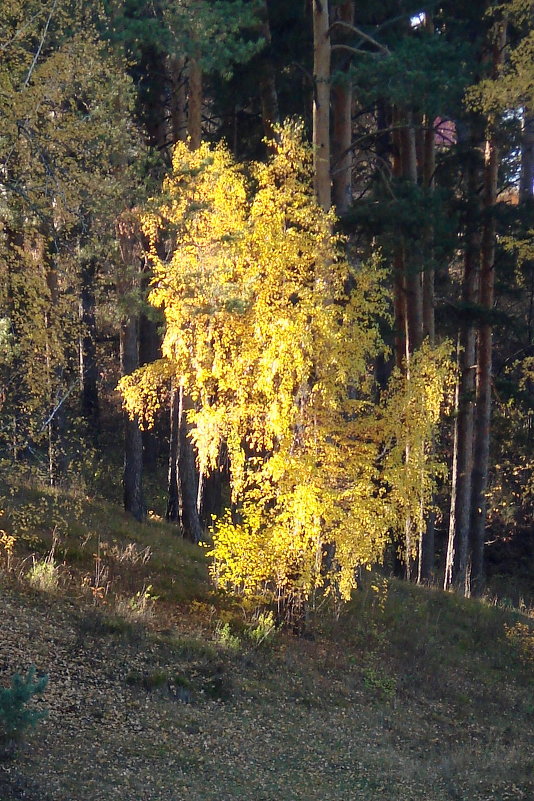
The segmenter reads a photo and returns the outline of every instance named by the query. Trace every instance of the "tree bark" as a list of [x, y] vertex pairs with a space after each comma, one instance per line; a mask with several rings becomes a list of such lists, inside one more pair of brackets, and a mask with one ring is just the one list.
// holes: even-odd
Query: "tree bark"
[[[423, 331], [423, 339], [428, 339], [430, 346], [435, 344], [434, 280], [435, 276], [433, 246], [434, 232], [432, 226], [428, 224], [424, 233], [424, 261], [422, 279]], [[424, 522], [420, 542], [418, 572], [418, 583], [432, 584], [435, 577], [435, 513], [431, 511]], [[423, 136], [423, 152], [422, 175], [423, 187], [430, 198], [434, 188], [435, 156], [435, 135], [432, 118], [426, 117]], [[430, 447], [434, 450], [434, 442]]]
[[315, 188], [318, 201], [321, 207], [327, 212], [331, 206], [330, 147], [330, 79], [331, 47], [329, 29], [329, 19], [328, 0], [313, 0], [312, 8], [313, 20], [314, 60], [313, 68], [314, 80], [313, 125], [314, 171]]
[[150, 145], [156, 148], [165, 156], [165, 150], [168, 143], [167, 139], [168, 123], [166, 117], [167, 71], [163, 53], [155, 47], [148, 46], [143, 49], [140, 65], [144, 75], [141, 92], [141, 101], [143, 112], [143, 118]]
[[[125, 510], [131, 513], [138, 521], [143, 521], [145, 514], [142, 487], [143, 459], [143, 451], [142, 434], [136, 417], [132, 420], [125, 414], [124, 427], [124, 459], [123, 482], [123, 501]], [[138, 334], [139, 328], [138, 317], [134, 315], [129, 317], [122, 322], [120, 330], [120, 353], [121, 375], [127, 375], [139, 367], [138, 348]]]
[[[348, 73], [350, 65], [350, 58], [344, 53], [336, 65], [336, 70], [346, 75], [339, 78], [332, 88], [332, 166], [333, 200], [338, 215], [344, 214], [348, 209], [352, 201], [352, 83]], [[335, 18], [349, 24], [353, 24], [354, 18], [354, 0], [350, 0], [335, 7]]]
[[[404, 370], [407, 353], [407, 317], [404, 255], [404, 244], [400, 236], [395, 244], [393, 264], [394, 274], [394, 320], [395, 342], [395, 364], [400, 371]], [[400, 132], [398, 128], [394, 128], [393, 135], [393, 163], [392, 168], [393, 176], [399, 180], [402, 176], [402, 166]], [[393, 111], [393, 124], [398, 123], [398, 113]]]
[[[485, 152], [483, 205], [484, 217], [481, 248], [480, 291], [479, 303], [484, 314], [480, 321], [478, 331], [478, 352], [476, 382], [476, 410], [474, 436], [474, 458], [472, 482], [471, 515], [471, 591], [480, 596], [484, 587], [484, 551], [487, 503], [486, 494], [488, 481], [491, 413], [492, 347], [492, 325], [489, 317], [494, 303], [496, 226], [495, 221], [495, 207], [497, 200], [498, 173], [500, 160], [495, 134], [495, 120], [490, 120], [489, 131]], [[502, 63], [506, 38], [506, 27], [501, 25], [493, 44], [493, 74], [496, 79]]]
[[[406, 297], [407, 331], [407, 357], [421, 346], [423, 337], [423, 301], [421, 271], [421, 266], [413, 253], [410, 262], [406, 259], [406, 245], [405, 247], [405, 261], [404, 265], [405, 273]], [[402, 174], [405, 179], [416, 185], [418, 181], [416, 146], [416, 139], [412, 112], [406, 112], [404, 116], [404, 125], [401, 129], [400, 133]]]
[[478, 134], [478, 121], [471, 121], [469, 132], [467, 173], [464, 260], [464, 271], [462, 289], [462, 318], [459, 331], [458, 364], [459, 376], [456, 394], [456, 418], [455, 422], [451, 503], [447, 557], [444, 584], [446, 590], [452, 586], [465, 594], [469, 593], [468, 580], [469, 537], [472, 482], [475, 387], [475, 325], [473, 317], [473, 308], [478, 300], [478, 281], [480, 265], [481, 231], [481, 215], [479, 191], [481, 182], [480, 147], [481, 138]]
[[520, 202], [525, 202], [533, 197], [534, 187], [534, 110], [531, 105], [524, 108], [521, 150], [521, 164], [519, 194]]
[[[422, 289], [423, 297], [423, 338], [428, 338], [431, 345], [435, 343], [435, 299], [434, 294], [435, 276], [433, 246], [434, 232], [430, 224], [425, 231], [425, 254], [426, 260], [424, 266], [422, 279], [423, 285]], [[432, 117], [427, 117], [425, 121], [423, 152], [423, 186], [430, 199], [434, 190], [435, 156], [435, 134]]]
[[169, 81], [171, 89], [170, 112], [171, 132], [173, 145], [179, 141], [185, 141], [187, 134], [187, 98], [185, 68], [185, 59], [173, 56], [169, 56], [168, 61], [168, 67]]
[[268, 1], [264, 0], [260, 9], [260, 30], [266, 44], [260, 60], [260, 74], [259, 83], [262, 120], [265, 137], [269, 141], [276, 141], [277, 137], [275, 127], [279, 122], [279, 109], [274, 68], [271, 49], [272, 45], [271, 32], [269, 18]]
[[[131, 212], [125, 212], [117, 221], [117, 235], [123, 263], [117, 282], [118, 295], [123, 305], [123, 316], [120, 327], [120, 362], [121, 376], [128, 375], [139, 367], [139, 315], [133, 294], [140, 291], [141, 272], [139, 262], [142, 250], [137, 220]], [[143, 463], [143, 448], [142, 435], [137, 418], [131, 419], [125, 413], [124, 418], [124, 457], [123, 480], [123, 508], [141, 522], [145, 516], [145, 512], [142, 485]]]
[[81, 402], [81, 410], [93, 442], [98, 441], [100, 413], [98, 389], [98, 370], [96, 344], [96, 305], [94, 284], [96, 275], [96, 259], [82, 261], [79, 313], [81, 329], [79, 346], [80, 368]]
[[62, 397], [65, 391], [64, 372], [64, 364], [59, 360], [61, 348], [59, 329], [61, 322], [59, 315], [59, 307], [60, 295], [58, 273], [51, 253], [47, 253], [43, 235], [43, 242], [39, 246], [47, 263], [46, 280], [49, 292], [49, 304], [46, 323], [48, 331], [47, 340], [47, 355], [49, 379], [51, 411], [48, 426], [49, 481], [51, 486], [57, 486], [60, 482], [62, 477], [66, 476], [68, 462], [64, 439], [66, 428], [66, 408]]
[[202, 70], [197, 60], [191, 59], [189, 63], [188, 75], [189, 79], [188, 114], [188, 134], [190, 142], [189, 146], [191, 150], [195, 150], [199, 148], [202, 140], [202, 97], [203, 87]]
[[199, 514], [201, 502], [199, 495], [199, 480], [196, 468], [196, 462], [193, 447], [189, 435], [191, 428], [187, 420], [187, 411], [192, 408], [191, 400], [181, 386], [179, 398], [179, 434], [178, 467], [180, 498], [180, 519], [183, 536], [196, 544], [202, 540], [202, 528]]
[[[141, 311], [139, 322], [139, 364], [142, 365], [152, 363], [161, 357], [161, 343], [156, 322]], [[144, 460], [144, 467], [148, 470], [154, 471], [157, 466], [157, 461], [159, 453], [159, 440], [156, 428], [142, 432]]]
[[180, 390], [174, 380], [171, 388], [170, 405], [170, 424], [169, 447], [168, 482], [168, 486], [166, 519], [170, 522], [180, 522], [180, 498], [178, 464], [179, 442], [180, 416]]

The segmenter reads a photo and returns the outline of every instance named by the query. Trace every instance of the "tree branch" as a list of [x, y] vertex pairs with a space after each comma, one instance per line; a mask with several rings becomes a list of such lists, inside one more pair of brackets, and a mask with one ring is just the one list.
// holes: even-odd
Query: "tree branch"
[[375, 39], [374, 38], [357, 27], [351, 24], [341, 20], [335, 20], [330, 27], [329, 32], [330, 33], [334, 27], [341, 27], [350, 31], [377, 48], [383, 53], [390, 56], [390, 50]]
[[362, 54], [367, 55], [373, 57], [377, 57], [378, 54], [352, 47], [348, 45], [344, 44], [335, 44], [331, 46], [331, 51], [338, 50], [342, 50], [350, 52], [352, 54]]
[[39, 57], [42, 50], [51, 20], [57, 4], [57, 0], [54, 0], [53, 4], [44, 28], [39, 45], [25, 80], [23, 86], [27, 87], [32, 73], [37, 63]]

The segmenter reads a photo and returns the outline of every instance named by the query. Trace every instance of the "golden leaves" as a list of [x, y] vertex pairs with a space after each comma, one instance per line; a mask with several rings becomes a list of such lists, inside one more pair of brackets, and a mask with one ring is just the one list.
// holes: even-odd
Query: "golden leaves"
[[[247, 593], [293, 591], [305, 597], [327, 581], [346, 599], [354, 585], [355, 567], [381, 559], [391, 525], [396, 521], [395, 499], [384, 495], [378, 452], [385, 438], [389, 449], [389, 475], [399, 496], [407, 487], [402, 458], [396, 470], [397, 442], [409, 435], [416, 444], [429, 433], [440, 404], [444, 356], [421, 355], [419, 368], [413, 363], [409, 386], [396, 381], [385, 407], [379, 410], [373, 401], [370, 362], [382, 347], [377, 321], [385, 315], [384, 271], [378, 259], [354, 269], [343, 259], [337, 238], [331, 235], [332, 218], [317, 205], [311, 185], [311, 153], [303, 141], [301, 127], [293, 124], [280, 130], [280, 143], [269, 163], [252, 167], [258, 188], [252, 196], [246, 178], [223, 146], [192, 151], [178, 143], [161, 203], [145, 220], [154, 271], [152, 302], [163, 309], [167, 323], [163, 351], [168, 363], [184, 382], [197, 407], [188, 415], [201, 470], [215, 469], [223, 442], [228, 453], [233, 501], [239, 509], [238, 519], [228, 514], [214, 525], [213, 575], [220, 584]], [[150, 416], [157, 403], [146, 383], [152, 380], [146, 368], [121, 383], [129, 411]], [[172, 253], [166, 261], [158, 256], [157, 239], [172, 241]], [[335, 557], [325, 570], [324, 547], [334, 545]]]
[[[151, 257], [154, 268], [152, 302], [164, 310], [167, 326], [163, 352], [198, 403], [191, 415], [192, 435], [203, 470], [215, 467], [220, 446], [224, 441], [229, 456], [233, 499], [241, 508], [239, 524], [227, 516], [215, 524], [212, 570], [220, 582], [250, 592], [292, 585], [305, 595], [325, 582], [321, 550], [325, 541], [340, 544], [331, 577], [347, 596], [356, 564], [381, 557], [387, 523], [379, 515], [371, 468], [375, 452], [351, 434], [350, 420], [369, 408], [349, 399], [349, 383], [368, 396], [367, 364], [380, 345], [375, 319], [384, 306], [380, 266], [361, 267], [352, 280], [358, 287], [350, 298], [343, 292], [350, 270], [338, 251], [339, 241], [331, 235], [332, 218], [317, 205], [311, 186], [312, 153], [303, 142], [301, 125], [291, 124], [280, 130], [280, 145], [270, 162], [252, 168], [259, 189], [249, 198], [247, 181], [223, 145], [212, 150], [206, 143], [193, 153], [182, 143], [175, 148], [172, 174], [165, 183], [162, 203], [143, 222], [152, 246]], [[144, 389], [138, 378], [121, 383], [131, 409], [139, 411]], [[169, 261], [159, 258], [155, 243], [160, 236], [172, 237], [174, 245]], [[354, 505], [359, 499], [360, 526], [353, 523]]]

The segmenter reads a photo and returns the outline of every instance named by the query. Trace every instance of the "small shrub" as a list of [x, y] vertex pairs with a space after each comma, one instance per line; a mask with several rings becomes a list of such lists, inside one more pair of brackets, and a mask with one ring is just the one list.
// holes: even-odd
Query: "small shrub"
[[159, 670], [157, 670], [150, 673], [145, 674], [143, 678], [143, 687], [149, 691], [160, 688], [166, 685], [168, 681], [168, 676], [166, 672]]
[[154, 616], [154, 606], [159, 596], [152, 595], [152, 585], [149, 585], [138, 592], [132, 598], [119, 597], [116, 602], [116, 611], [118, 615], [131, 622], [150, 622]]
[[48, 681], [48, 675], [35, 679], [36, 672], [35, 667], [31, 665], [25, 678], [17, 674], [13, 675], [10, 688], [0, 688], [0, 756], [6, 758], [14, 755], [16, 747], [21, 741], [27, 728], [36, 724], [46, 713], [42, 710], [28, 709], [26, 705], [34, 695], [39, 695], [43, 693]]
[[183, 703], [191, 703], [194, 697], [193, 688], [194, 690], [193, 684], [190, 679], [180, 674], [178, 674], [168, 681], [168, 685], [169, 694], [177, 700]]
[[[16, 539], [14, 536], [9, 534], [5, 530], [0, 530], [0, 560], [3, 561], [6, 571], [10, 572], [12, 564], [13, 552]], [[3, 514], [0, 510], [0, 515]]]
[[534, 628], [526, 623], [518, 622], [511, 626], [505, 626], [505, 630], [507, 639], [517, 650], [520, 659], [526, 666], [534, 666]]
[[216, 625], [215, 634], [216, 638], [220, 645], [221, 645], [228, 650], [235, 651], [239, 650], [241, 645], [240, 637], [232, 633], [229, 623], [218, 621]]
[[59, 585], [59, 571], [52, 552], [45, 558], [41, 560], [33, 559], [33, 565], [25, 577], [33, 588], [44, 592], [53, 593], [57, 592]]
[[368, 665], [363, 672], [364, 685], [366, 689], [374, 694], [381, 700], [389, 702], [394, 699], [397, 689], [397, 679], [387, 674], [382, 670]]
[[131, 542], [123, 546], [116, 544], [110, 547], [108, 551], [108, 554], [119, 563], [128, 563], [134, 565], [140, 564], [144, 565], [148, 563], [152, 556], [152, 551], [149, 545], [142, 549], [139, 549], [135, 543]]
[[210, 661], [217, 659], [217, 650], [212, 644], [207, 641], [185, 636], [170, 637], [169, 642], [175, 651], [177, 656], [188, 661], [195, 661], [199, 660]]
[[256, 646], [260, 646], [267, 641], [271, 641], [274, 637], [276, 633], [276, 625], [273, 613], [271, 612], [262, 612], [257, 615], [255, 622], [247, 629], [247, 636], [253, 641]]

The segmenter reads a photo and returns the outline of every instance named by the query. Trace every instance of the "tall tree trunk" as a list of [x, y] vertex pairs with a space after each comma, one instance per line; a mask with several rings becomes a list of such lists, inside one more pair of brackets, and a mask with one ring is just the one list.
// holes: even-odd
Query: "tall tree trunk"
[[260, 74], [259, 81], [261, 110], [264, 133], [267, 140], [276, 141], [277, 135], [274, 128], [279, 122], [279, 109], [274, 67], [272, 57], [272, 44], [268, 4], [267, 0], [263, 0], [260, 10], [260, 30], [266, 44], [260, 60]]
[[196, 59], [190, 59], [188, 73], [189, 81], [188, 112], [188, 134], [190, 141], [190, 146], [191, 150], [195, 150], [199, 148], [202, 140], [202, 107], [203, 87], [202, 70], [199, 63]]
[[[344, 74], [332, 87], [332, 166], [333, 200], [338, 215], [344, 214], [348, 209], [352, 201], [352, 82], [349, 75], [350, 59], [345, 52], [336, 66], [336, 70]], [[354, 0], [350, 0], [334, 7], [335, 19], [352, 25], [354, 20]]]
[[193, 406], [191, 400], [181, 386], [179, 395], [180, 403], [179, 414], [180, 428], [179, 435], [178, 468], [180, 495], [180, 519], [183, 536], [196, 544], [202, 540], [202, 528], [200, 520], [199, 478], [197, 472], [194, 451], [189, 435], [191, 429], [187, 419], [187, 413]]
[[46, 280], [49, 292], [49, 304], [46, 321], [48, 330], [47, 343], [47, 354], [49, 378], [51, 412], [49, 417], [48, 430], [49, 479], [51, 486], [56, 486], [67, 473], [67, 457], [65, 449], [64, 437], [66, 429], [66, 409], [64, 403], [65, 388], [64, 383], [64, 375], [65, 365], [62, 358], [59, 330], [61, 325], [59, 313], [60, 292], [59, 288], [58, 273], [51, 253], [47, 253], [43, 235], [43, 242], [38, 246], [47, 262], [47, 269]]
[[171, 387], [170, 404], [170, 423], [169, 446], [168, 481], [168, 486], [166, 519], [170, 522], [180, 522], [180, 495], [178, 465], [178, 459], [180, 440], [179, 436], [180, 428], [180, 390], [174, 379]]
[[[139, 292], [141, 272], [139, 263], [142, 250], [138, 223], [133, 214], [126, 212], [117, 220], [117, 234], [123, 263], [117, 282], [119, 298], [123, 306], [123, 317], [120, 327], [120, 367], [122, 376], [128, 375], [139, 367], [139, 312], [135, 309], [138, 304], [134, 301], [133, 294]], [[131, 419], [125, 413], [124, 418], [124, 447], [123, 498], [124, 508], [139, 521], [144, 520], [145, 512], [142, 485], [143, 461], [143, 449], [142, 434], [137, 418]]]
[[95, 292], [96, 262], [95, 258], [82, 261], [81, 270], [81, 281], [79, 311], [81, 329], [79, 347], [81, 398], [81, 410], [89, 431], [90, 435], [94, 442], [98, 441], [100, 415], [98, 389], [98, 370], [96, 344], [96, 307]]
[[[428, 224], [425, 230], [425, 261], [422, 278], [423, 326], [423, 337], [429, 339], [430, 345], [435, 343], [435, 300], [434, 295], [435, 273], [433, 247], [434, 233], [432, 225]], [[425, 120], [424, 131], [423, 156], [423, 186], [430, 199], [434, 190], [434, 179], [436, 158], [435, 151], [435, 134], [432, 117], [428, 115]]]
[[[143, 452], [142, 433], [136, 418], [132, 419], [125, 415], [124, 426], [124, 459], [123, 482], [123, 501], [125, 510], [129, 512], [139, 521], [143, 520], [145, 514], [142, 488]], [[130, 316], [121, 324], [120, 335], [120, 351], [121, 375], [127, 375], [139, 367], [138, 350], [138, 316]]]
[[[409, 261], [406, 258], [406, 243], [405, 246], [405, 273], [407, 324], [407, 357], [421, 346], [423, 337], [423, 302], [421, 270], [421, 266], [413, 252]], [[400, 132], [402, 172], [403, 177], [417, 186], [418, 179], [415, 130], [413, 122], [413, 116], [411, 112], [406, 112], [404, 116], [404, 124]]]
[[[521, 150], [521, 167], [519, 200], [521, 204], [532, 204], [534, 200], [534, 110], [532, 106], [524, 110], [522, 143]], [[529, 259], [525, 265], [525, 270], [530, 272], [530, 293], [529, 310], [527, 316], [527, 343], [532, 344], [534, 337], [534, 260]]]
[[[490, 120], [485, 151], [483, 206], [484, 216], [481, 248], [480, 293], [479, 303], [484, 315], [480, 321], [478, 331], [478, 352], [476, 382], [476, 408], [474, 438], [474, 454], [471, 507], [471, 590], [478, 595], [482, 593], [484, 585], [484, 552], [486, 517], [486, 493], [488, 480], [491, 412], [492, 340], [492, 326], [489, 316], [493, 308], [495, 276], [495, 241], [496, 237], [495, 206], [497, 199], [498, 172], [500, 159], [495, 134], [495, 120]], [[496, 79], [503, 59], [507, 28], [502, 24], [493, 41], [493, 75]]]
[[[186, 415], [188, 410], [192, 408], [192, 402], [181, 386], [174, 388], [171, 397], [171, 428], [169, 454], [169, 492], [167, 512], [168, 519], [178, 519], [182, 535], [186, 538], [197, 543], [202, 540], [202, 528], [200, 520], [199, 478], [197, 473], [194, 449], [189, 436], [190, 430]], [[195, 59], [190, 59], [188, 73], [189, 85], [187, 131], [189, 139], [189, 149], [194, 150], [200, 148], [202, 136], [202, 118], [203, 84], [201, 67]], [[178, 518], [176, 518], [176, 500], [178, 504]]]
[[179, 141], [185, 141], [187, 134], [187, 98], [185, 68], [185, 59], [180, 57], [173, 56], [169, 56], [168, 61], [168, 67], [169, 81], [171, 89], [170, 110], [171, 133], [173, 145]]
[[145, 75], [142, 84], [140, 100], [143, 113], [143, 119], [151, 146], [157, 148], [164, 156], [168, 140], [168, 120], [166, 119], [167, 69], [163, 52], [155, 47], [149, 46], [143, 49], [140, 66]]
[[[395, 351], [395, 365], [399, 371], [405, 372], [408, 361], [408, 333], [406, 297], [405, 245], [403, 237], [399, 236], [395, 244], [393, 262], [394, 316]], [[404, 540], [400, 544], [394, 541], [394, 572], [397, 577], [407, 577], [410, 569], [408, 553], [409, 547], [410, 533], [408, 529], [409, 521], [406, 521]], [[393, 177], [399, 180], [403, 177], [402, 145], [398, 111], [394, 109], [392, 113], [393, 131], [393, 150], [392, 171]]]
[[[430, 346], [435, 344], [434, 280], [435, 276], [433, 246], [434, 233], [432, 225], [428, 224], [425, 229], [424, 236], [424, 261], [422, 277], [423, 333], [423, 338], [428, 339]], [[419, 583], [431, 584], [435, 576], [435, 513], [431, 510], [423, 523], [420, 541], [419, 553], [418, 578]], [[435, 156], [435, 135], [432, 117], [426, 117], [423, 135], [423, 151], [422, 176], [423, 188], [430, 199], [434, 188]], [[434, 450], [434, 442], [429, 446]]]
[[[411, 355], [421, 346], [423, 335], [423, 306], [422, 297], [421, 266], [412, 247], [410, 258], [407, 236], [401, 236], [396, 246], [396, 252], [394, 260], [395, 278], [395, 309], [400, 325], [404, 316], [404, 352], [402, 360], [399, 352], [397, 356], [397, 364], [409, 380]], [[418, 180], [416, 137], [412, 113], [408, 111], [397, 111], [393, 117], [398, 127], [394, 133], [394, 176], [416, 185]], [[420, 543], [422, 532], [423, 509], [416, 520], [409, 516], [405, 520], [404, 535], [404, 570], [406, 578], [410, 580], [412, 576], [414, 543], [414, 534]], [[406, 442], [405, 460], [407, 467], [418, 455], [413, 453]]]
[[534, 111], [532, 104], [525, 107], [523, 115], [523, 125], [521, 147], [521, 165], [519, 190], [520, 202], [525, 202], [533, 197], [534, 189]]
[[189, 436], [190, 428], [187, 419], [187, 410], [192, 408], [192, 402], [184, 392], [183, 388], [174, 381], [171, 390], [170, 413], [170, 437], [168, 479], [168, 492], [166, 516], [167, 521], [178, 523], [181, 535], [195, 543], [201, 542], [202, 536], [201, 510], [202, 496], [202, 483], [198, 477], [194, 452]]
[[451, 503], [447, 557], [444, 584], [446, 589], [453, 586], [465, 594], [469, 592], [468, 581], [469, 536], [472, 484], [474, 417], [475, 385], [475, 349], [476, 341], [473, 308], [478, 300], [478, 280], [480, 264], [481, 232], [480, 186], [481, 179], [479, 122], [472, 120], [469, 129], [467, 174], [464, 261], [464, 271], [462, 289], [462, 316], [459, 333], [458, 362], [459, 377], [456, 395], [456, 418], [455, 423]]
[[[139, 364], [142, 365], [152, 363], [161, 357], [161, 343], [156, 322], [141, 311], [139, 322]], [[159, 452], [159, 440], [156, 429], [142, 431], [144, 462], [144, 467], [148, 470], [153, 471], [156, 469]]]
[[329, 29], [329, 17], [328, 0], [313, 0], [312, 6], [313, 24], [314, 54], [313, 72], [314, 76], [313, 127], [314, 173], [315, 189], [319, 204], [327, 212], [331, 206], [330, 147], [330, 79], [331, 47]]
[[[405, 261], [404, 244], [400, 236], [395, 243], [394, 260], [394, 319], [395, 341], [395, 365], [401, 372], [404, 368], [407, 354], [407, 319], [405, 273]], [[394, 128], [393, 135], [393, 162], [392, 169], [393, 175], [397, 180], [402, 177], [403, 169], [402, 164], [400, 130], [397, 126], [399, 118], [396, 109], [392, 116]]]

